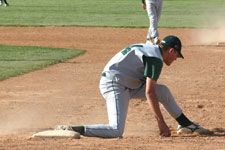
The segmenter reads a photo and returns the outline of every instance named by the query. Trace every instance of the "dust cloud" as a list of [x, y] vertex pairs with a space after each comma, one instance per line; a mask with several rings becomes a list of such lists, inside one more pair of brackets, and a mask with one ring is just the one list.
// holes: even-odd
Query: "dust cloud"
[[20, 133], [25, 132], [34, 132], [47, 129], [46, 128], [46, 126], [48, 127], [52, 127], [56, 123], [55, 120], [57, 118], [53, 116], [54, 111], [51, 113], [46, 111], [49, 109], [39, 107], [29, 106], [27, 105], [25, 106], [14, 108], [11, 111], [7, 110], [7, 112], [2, 112], [6, 115], [0, 117], [0, 135], [4, 135]]
[[225, 20], [221, 19], [210, 21], [210, 26], [212, 26], [212, 28], [205, 28], [201, 29], [196, 32], [193, 33], [193, 42], [196, 43], [203, 45], [216, 45], [222, 42], [225, 42]]

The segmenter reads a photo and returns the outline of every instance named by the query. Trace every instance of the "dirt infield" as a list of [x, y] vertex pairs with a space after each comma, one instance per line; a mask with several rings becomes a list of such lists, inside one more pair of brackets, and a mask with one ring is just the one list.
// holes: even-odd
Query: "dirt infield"
[[53, 127], [58, 124], [68, 124], [77, 125], [103, 123], [107, 123], [107, 117], [105, 103], [99, 91], [98, 86], [101, 73], [106, 62], [118, 51], [131, 44], [145, 42], [147, 29], [99, 28], [69, 27], [0, 27], [0, 44], [11, 45], [23, 45], [83, 49], [88, 51], [83, 55], [59, 64], [0, 82], [0, 150], [12, 150], [16, 149], [23, 150], [45, 149], [49, 150], [70, 149], [150, 149], [156, 150], [161, 149], [174, 150], [199, 149], [217, 150], [225, 149], [225, 99], [225, 47], [216, 45], [216, 43], [225, 41], [225, 30], [213, 29], [159, 29], [160, 36], [163, 37], [170, 34], [179, 36], [183, 43], [183, 50], [184, 60], [179, 59], [170, 67], [164, 66], [159, 82], [167, 85], [173, 93], [175, 98], [187, 116], [198, 123], [214, 132], [214, 134], [205, 136], [193, 135], [179, 136], [175, 134], [177, 124], [163, 109], [162, 111], [169, 126], [173, 131], [172, 137], [166, 138], [161, 138], [158, 134], [158, 130], [156, 122], [150, 109], [149, 109], [146, 101], [134, 99], [130, 103], [125, 133], [123, 138], [109, 139], [93, 138], [81, 137], [81, 139], [32, 139], [31, 135], [36, 132]]

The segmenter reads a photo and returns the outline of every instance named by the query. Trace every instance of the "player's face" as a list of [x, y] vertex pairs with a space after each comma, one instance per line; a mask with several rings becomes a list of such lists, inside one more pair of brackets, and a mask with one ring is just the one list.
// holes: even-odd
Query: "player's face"
[[179, 54], [174, 48], [170, 48], [168, 52], [168, 56], [165, 62], [169, 67], [173, 62], [175, 60], [176, 60]]

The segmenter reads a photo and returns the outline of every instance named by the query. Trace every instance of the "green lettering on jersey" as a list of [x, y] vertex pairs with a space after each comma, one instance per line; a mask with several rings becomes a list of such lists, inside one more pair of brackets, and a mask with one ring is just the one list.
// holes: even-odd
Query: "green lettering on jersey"
[[130, 48], [137, 47], [143, 47], [143, 45], [133, 45], [128, 47], [124, 49], [123, 49], [121, 53], [124, 55], [125, 55], [132, 49]]

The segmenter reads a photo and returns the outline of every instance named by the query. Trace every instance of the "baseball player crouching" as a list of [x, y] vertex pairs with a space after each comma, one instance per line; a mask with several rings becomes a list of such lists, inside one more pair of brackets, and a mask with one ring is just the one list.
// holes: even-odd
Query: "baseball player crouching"
[[74, 126], [60, 125], [55, 128], [57, 130], [71, 130], [77, 132], [85, 136], [111, 138], [120, 137], [123, 135], [124, 131], [129, 101], [133, 98], [146, 98], [148, 103], [154, 114], [159, 127], [160, 135], [167, 137], [171, 136], [171, 131], [167, 125], [160, 110], [159, 103], [163, 105], [165, 109], [178, 123], [177, 134], [190, 133], [204, 133], [209, 131], [196, 123], [189, 120], [184, 114], [176, 102], [168, 87], [157, 83], [159, 77], [164, 63], [169, 66], [178, 58], [184, 58], [181, 52], [182, 44], [178, 37], [170, 35], [164, 38], [159, 45], [141, 44], [137, 44], [127, 47], [119, 52], [108, 62], [103, 71], [100, 83], [100, 90], [106, 101], [109, 124], [102, 124], [78, 126]]

